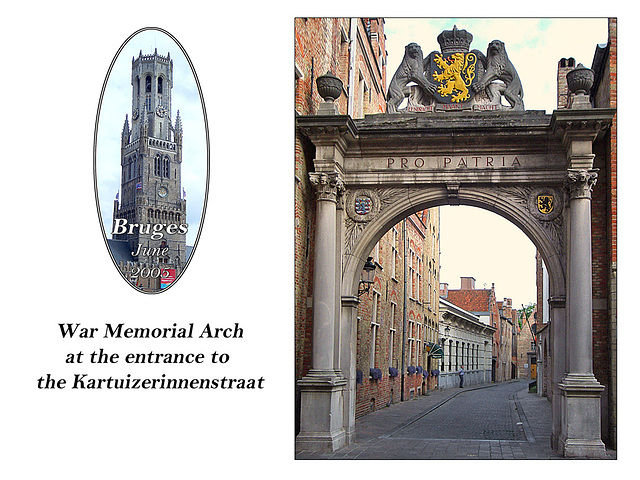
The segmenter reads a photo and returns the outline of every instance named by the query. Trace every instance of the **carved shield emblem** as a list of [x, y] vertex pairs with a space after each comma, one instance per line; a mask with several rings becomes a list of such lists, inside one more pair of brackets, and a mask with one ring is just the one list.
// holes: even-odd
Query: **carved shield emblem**
[[354, 201], [355, 213], [359, 215], [364, 215], [368, 214], [371, 210], [372, 202], [371, 198], [363, 196], [359, 196], [361, 197], [356, 197]]
[[473, 97], [473, 91], [470, 87], [477, 80], [476, 73], [477, 55], [472, 52], [467, 53], [461, 52], [443, 54], [437, 53], [431, 56], [431, 75], [437, 86], [434, 96], [442, 103], [455, 104], [465, 103]]
[[553, 211], [554, 207], [554, 199], [552, 195], [537, 195], [537, 207], [539, 212], [545, 214], [549, 214]]

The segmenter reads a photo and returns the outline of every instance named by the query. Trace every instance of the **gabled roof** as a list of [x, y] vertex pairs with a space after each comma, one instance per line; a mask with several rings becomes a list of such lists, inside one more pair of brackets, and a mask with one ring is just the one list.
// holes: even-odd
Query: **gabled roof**
[[492, 289], [459, 290], [453, 290], [449, 289], [448, 292], [447, 300], [457, 306], [469, 312], [476, 313], [490, 312], [490, 308]]

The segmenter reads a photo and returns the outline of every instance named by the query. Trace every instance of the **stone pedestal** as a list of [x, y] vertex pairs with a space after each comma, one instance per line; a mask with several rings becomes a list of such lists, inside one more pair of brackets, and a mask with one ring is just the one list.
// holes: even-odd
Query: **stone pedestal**
[[333, 372], [316, 371], [312, 370], [305, 377], [298, 382], [301, 392], [301, 419], [300, 432], [296, 439], [296, 451], [321, 451], [332, 452], [347, 444], [347, 439], [343, 424], [344, 393], [347, 381]]
[[585, 458], [606, 458], [606, 449], [601, 437], [600, 398], [604, 387], [598, 383], [594, 376], [587, 374], [583, 375], [570, 373], [563, 379], [563, 383], [559, 385], [562, 397], [562, 414], [565, 420], [558, 447], [560, 452], [566, 457]]

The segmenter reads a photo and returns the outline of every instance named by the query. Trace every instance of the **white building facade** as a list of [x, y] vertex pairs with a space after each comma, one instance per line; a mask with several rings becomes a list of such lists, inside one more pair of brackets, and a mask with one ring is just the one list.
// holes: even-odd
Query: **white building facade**
[[439, 388], [448, 388], [460, 386], [458, 372], [462, 366], [465, 372], [464, 385], [491, 383], [492, 355], [492, 339], [496, 328], [482, 322], [480, 318], [440, 297], [439, 304], [440, 321], [439, 326], [440, 340], [444, 354], [441, 363], [439, 379]]

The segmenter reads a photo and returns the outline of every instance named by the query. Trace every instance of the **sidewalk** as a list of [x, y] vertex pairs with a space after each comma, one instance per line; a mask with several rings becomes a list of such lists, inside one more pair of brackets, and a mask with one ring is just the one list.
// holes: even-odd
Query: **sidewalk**
[[[551, 450], [550, 441], [552, 420], [551, 413], [551, 403], [544, 397], [528, 393], [527, 382], [517, 380], [496, 384], [474, 385], [463, 389], [455, 388], [431, 391], [426, 396], [420, 396], [413, 400], [398, 403], [364, 416], [356, 421], [356, 442], [331, 453], [296, 452], [296, 459], [498, 459], [563, 459], [560, 455]], [[411, 429], [411, 425], [418, 422], [424, 417], [461, 393], [486, 388], [491, 388], [512, 383], [519, 383], [513, 386], [517, 392], [510, 397], [523, 431], [522, 438], [527, 440], [474, 440], [453, 438], [447, 439], [416, 438], [408, 433]], [[615, 452], [609, 452], [611, 457], [615, 459]]]

